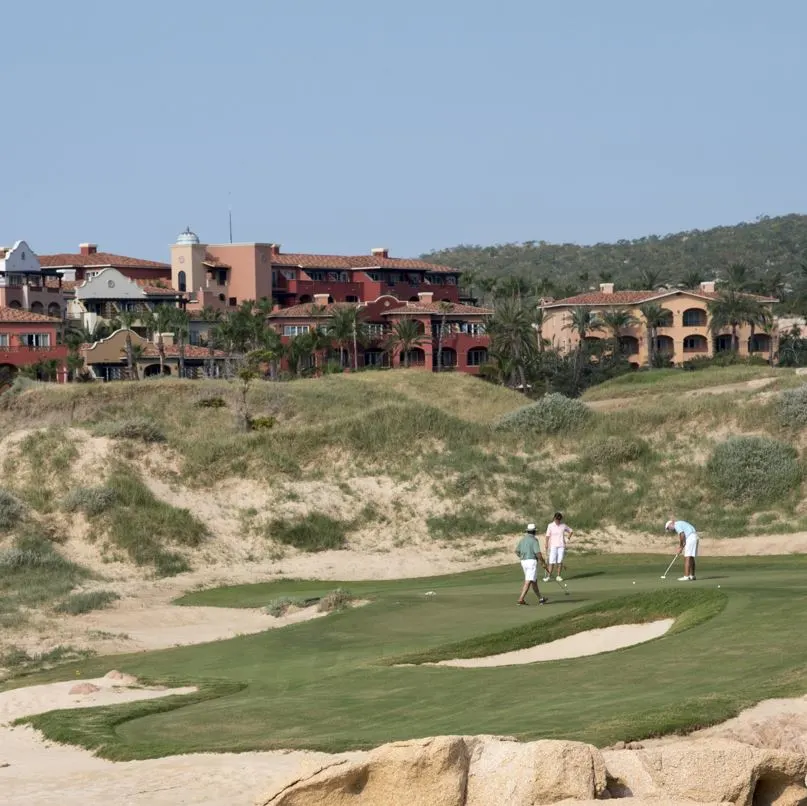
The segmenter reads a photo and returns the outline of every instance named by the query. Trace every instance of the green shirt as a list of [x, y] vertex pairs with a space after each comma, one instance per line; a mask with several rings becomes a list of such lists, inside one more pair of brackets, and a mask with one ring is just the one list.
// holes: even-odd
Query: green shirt
[[525, 534], [516, 546], [516, 554], [523, 560], [536, 560], [540, 555], [540, 547], [537, 538], [533, 535], [529, 534]]

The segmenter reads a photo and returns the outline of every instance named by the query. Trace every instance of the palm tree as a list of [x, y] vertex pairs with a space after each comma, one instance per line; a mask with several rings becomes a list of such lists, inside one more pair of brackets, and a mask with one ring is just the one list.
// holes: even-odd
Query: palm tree
[[619, 353], [619, 340], [623, 330], [632, 327], [638, 323], [636, 319], [628, 310], [617, 308], [612, 308], [602, 313], [602, 327], [610, 331], [612, 335], [613, 345], [612, 354], [615, 358]]
[[175, 309], [165, 304], [159, 304], [151, 311], [144, 312], [140, 314], [140, 319], [147, 329], [152, 339], [156, 336], [157, 340], [156, 343], [159, 357], [160, 377], [164, 375], [165, 362], [166, 354], [163, 333], [168, 332], [174, 323], [174, 313]]
[[661, 278], [661, 273], [659, 270], [650, 268], [645, 268], [641, 270], [639, 277], [644, 287], [644, 290], [655, 290], [659, 285]]
[[410, 364], [410, 355], [411, 351], [425, 342], [426, 337], [420, 323], [410, 318], [403, 318], [393, 324], [390, 335], [387, 341], [387, 349], [394, 353], [398, 352], [403, 359], [404, 367], [408, 368]]
[[446, 301], [441, 301], [438, 306], [441, 316], [441, 320], [439, 326], [437, 342], [437, 372], [442, 371], [443, 365], [442, 359], [443, 355], [443, 345], [446, 327], [446, 320], [448, 315], [454, 308], [453, 303]]
[[344, 368], [347, 364], [348, 347], [352, 341], [354, 333], [358, 326], [358, 309], [353, 307], [339, 307], [334, 309], [328, 325], [328, 333], [339, 350], [341, 367]]
[[[495, 299], [497, 295], [497, 290], [499, 279], [497, 278], [487, 276], [479, 277], [478, 285], [482, 293], [483, 300], [487, 300], [492, 297]], [[807, 276], [807, 267], [804, 272]]]
[[496, 306], [486, 325], [486, 331], [490, 339], [491, 352], [499, 356], [499, 361], [510, 368], [510, 385], [514, 387], [519, 384], [525, 395], [528, 390], [526, 372], [538, 350], [533, 311], [518, 298], [502, 299]]
[[294, 376], [299, 375], [302, 371], [302, 366], [311, 356], [313, 352], [312, 335], [310, 331], [296, 336], [290, 339], [285, 348], [286, 356], [288, 361], [289, 369]]
[[639, 310], [645, 322], [646, 328], [646, 337], [648, 349], [648, 361], [650, 367], [654, 366], [657, 332], [658, 328], [663, 326], [668, 319], [668, 314], [667, 310], [657, 303], [650, 302], [639, 306]]
[[578, 347], [581, 347], [589, 331], [598, 330], [602, 329], [602, 322], [596, 313], [589, 308], [584, 306], [578, 306], [571, 309], [569, 323], [563, 327], [577, 332], [579, 343]]
[[186, 356], [185, 347], [189, 338], [189, 326], [190, 318], [187, 312], [181, 308], [175, 308], [171, 310], [171, 324], [175, 337], [175, 343], [178, 349], [179, 367], [179, 378], [185, 378], [185, 360]]
[[733, 289], [729, 288], [719, 294], [718, 298], [709, 302], [708, 307], [710, 318], [709, 328], [713, 336], [718, 335], [723, 329], [731, 328], [732, 346], [732, 351], [736, 353], [739, 351], [739, 340], [738, 329], [745, 322], [749, 321], [749, 317], [756, 315], [756, 307], [759, 303]]
[[699, 287], [704, 277], [703, 272], [697, 269], [690, 269], [681, 278], [679, 286], [686, 289], [695, 289]]
[[135, 322], [138, 321], [138, 315], [132, 311], [124, 310], [119, 313], [118, 318], [121, 325], [121, 329], [126, 329], [125, 351], [127, 366], [127, 376], [129, 380], [137, 380], [137, 375], [134, 363], [134, 347], [131, 337], [132, 328]]
[[133, 364], [133, 374], [131, 379], [136, 380], [140, 380], [137, 366], [137, 362], [141, 360], [144, 357], [145, 349], [144, 345], [140, 344], [134, 344], [131, 348], [131, 357]]
[[214, 358], [216, 346], [216, 325], [222, 320], [222, 311], [207, 306], [201, 311], [200, 319], [209, 325], [205, 336], [208, 349], [208, 357], [206, 361], [206, 375], [213, 378], [214, 364]]
[[731, 263], [725, 271], [725, 281], [728, 288], [734, 291], [741, 291], [746, 290], [755, 280], [753, 273], [745, 264], [739, 263]]
[[544, 349], [543, 329], [546, 321], [546, 313], [543, 307], [536, 307], [533, 313], [533, 324], [535, 328], [537, 336], [537, 348], [539, 353], [543, 353]]

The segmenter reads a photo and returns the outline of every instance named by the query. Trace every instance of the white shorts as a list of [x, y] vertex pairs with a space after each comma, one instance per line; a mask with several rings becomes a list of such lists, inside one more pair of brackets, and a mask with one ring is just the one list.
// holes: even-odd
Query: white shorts
[[697, 557], [698, 541], [698, 535], [695, 533], [687, 537], [684, 548], [684, 557], [688, 557], [693, 558]]
[[549, 547], [549, 565], [562, 564], [565, 554], [565, 547]]
[[524, 572], [525, 581], [537, 581], [537, 577], [538, 561], [535, 559], [528, 559], [526, 560], [521, 560], [521, 564]]

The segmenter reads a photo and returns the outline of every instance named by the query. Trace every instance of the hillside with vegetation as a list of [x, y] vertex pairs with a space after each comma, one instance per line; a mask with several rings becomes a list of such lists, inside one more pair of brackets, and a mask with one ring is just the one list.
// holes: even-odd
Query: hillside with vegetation
[[[48, 633], [48, 615], [82, 613], [114, 603], [123, 581], [184, 577], [204, 569], [294, 573], [296, 559], [320, 555], [331, 563], [356, 562], [352, 573], [360, 577], [363, 562], [417, 559], [432, 573], [439, 557], [443, 569], [511, 561], [513, 539], [528, 521], [546, 522], [556, 508], [565, 512], [576, 531], [575, 551], [666, 547], [659, 525], [672, 510], [692, 518], [710, 539], [807, 532], [803, 477], [807, 395], [795, 370], [737, 366], [687, 373], [671, 370], [616, 377], [574, 401], [553, 393], [535, 402], [513, 391], [462, 375], [407, 371], [330, 376], [287, 383], [159, 380], [136, 383], [17, 387], [0, 396], [3, 484], [0, 493], [0, 622], [6, 647], [23, 631]], [[244, 392], [252, 430], [243, 430]]]
[[466, 284], [483, 297], [489, 295], [492, 283], [517, 278], [540, 296], [568, 296], [595, 286], [600, 282], [613, 282], [621, 288], [645, 288], [665, 284], [693, 287], [701, 281], [723, 278], [731, 264], [743, 264], [754, 276], [754, 286], [760, 291], [778, 296], [804, 279], [803, 264], [807, 262], [807, 216], [794, 214], [780, 217], [760, 216], [756, 221], [727, 226], [590, 245], [556, 244], [539, 241], [490, 245], [462, 245], [429, 253], [423, 257], [431, 261], [460, 268], [467, 273]]

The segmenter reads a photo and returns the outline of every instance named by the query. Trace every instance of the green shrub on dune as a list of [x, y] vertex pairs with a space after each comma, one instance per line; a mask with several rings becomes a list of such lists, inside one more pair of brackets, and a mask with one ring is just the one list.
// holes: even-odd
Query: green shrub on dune
[[572, 431], [583, 425], [591, 415], [590, 408], [580, 401], [568, 398], [558, 393], [554, 393], [545, 396], [534, 403], [503, 415], [496, 420], [493, 425], [494, 430], [521, 433], [536, 433], [553, 434]]

